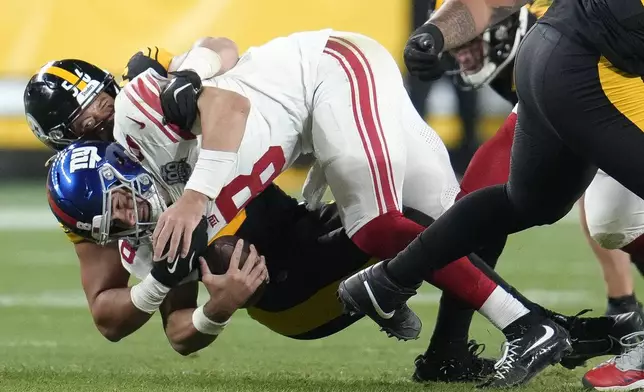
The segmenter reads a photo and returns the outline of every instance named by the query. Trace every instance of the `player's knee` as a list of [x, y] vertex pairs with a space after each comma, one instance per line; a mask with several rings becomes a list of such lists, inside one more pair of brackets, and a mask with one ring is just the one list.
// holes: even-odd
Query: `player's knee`
[[364, 252], [374, 257], [384, 259], [393, 257], [402, 250], [419, 234], [424, 230], [424, 227], [403, 216], [401, 212], [397, 211], [390, 211], [371, 220], [359, 229], [351, 238], [356, 245]]
[[614, 249], [620, 249], [629, 244], [629, 242], [624, 234], [617, 232], [613, 233], [609, 232], [600, 232], [592, 233], [591, 231], [591, 238], [601, 246], [602, 248], [611, 250]]
[[638, 243], [643, 241], [637, 241], [644, 233], [644, 225], [634, 222], [632, 216], [626, 216], [627, 219], [623, 219], [616, 216], [612, 216], [593, 214], [593, 211], [586, 206], [586, 220], [591, 238], [597, 242], [602, 248], [609, 249], [621, 249], [629, 246], [629, 244], [636, 242]]
[[552, 224], [558, 221], [568, 214], [574, 205], [574, 202], [567, 204], [562, 204], [556, 201], [544, 198], [537, 194], [532, 193], [528, 194], [520, 194], [508, 191], [506, 185], [506, 191], [508, 192], [508, 196], [514, 207], [515, 211], [521, 218], [526, 227]]

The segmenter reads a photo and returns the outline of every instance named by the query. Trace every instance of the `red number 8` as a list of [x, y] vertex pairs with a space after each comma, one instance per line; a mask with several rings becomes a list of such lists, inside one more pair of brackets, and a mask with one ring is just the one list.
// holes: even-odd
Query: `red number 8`
[[272, 146], [268, 150], [254, 165], [250, 175], [240, 175], [234, 179], [222, 189], [215, 202], [222, 215], [226, 222], [230, 222], [238, 213], [244, 207], [256, 196], [260, 193], [280, 174], [286, 163], [285, 157], [281, 146]]

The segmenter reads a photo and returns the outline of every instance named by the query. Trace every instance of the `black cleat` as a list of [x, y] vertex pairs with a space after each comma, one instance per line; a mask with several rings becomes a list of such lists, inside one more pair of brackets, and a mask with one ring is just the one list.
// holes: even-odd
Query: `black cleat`
[[416, 369], [412, 377], [415, 382], [472, 382], [481, 381], [493, 374], [495, 361], [487, 358], [481, 358], [480, 355], [484, 349], [485, 345], [477, 344], [475, 340], [471, 340], [466, 347], [463, 342], [458, 344], [464, 346], [462, 350], [450, 348], [443, 350], [437, 350], [433, 352], [418, 356], [415, 361], [415, 365]]
[[504, 352], [502, 357], [495, 365], [495, 373], [488, 381], [478, 387], [482, 388], [505, 388], [525, 384], [549, 365], [558, 363], [565, 354], [572, 350], [567, 330], [550, 320], [544, 320], [544, 322], [530, 327], [520, 338], [504, 343]]
[[618, 355], [622, 353], [622, 347], [620, 343], [620, 339], [630, 334], [644, 330], [644, 319], [638, 311], [610, 316], [582, 318], [577, 317], [583, 313], [571, 317], [555, 314], [551, 319], [569, 331], [573, 351], [561, 359], [561, 365], [569, 369], [585, 365], [586, 360], [605, 355]]
[[375, 321], [388, 336], [397, 338], [401, 340], [407, 340], [418, 339], [422, 326], [420, 318], [407, 306], [406, 301], [415, 294], [418, 287], [412, 288], [405, 288], [392, 281], [388, 276], [384, 267], [385, 262], [382, 261], [353, 275], [340, 283], [337, 294], [339, 299], [343, 304], [346, 313], [353, 314], [365, 314]]
[[642, 307], [642, 303], [638, 301], [634, 303], [621, 303], [617, 305], [614, 305], [609, 302], [605, 314], [607, 316], [614, 316], [626, 313], [634, 312], [639, 313], [644, 319], [644, 311]]

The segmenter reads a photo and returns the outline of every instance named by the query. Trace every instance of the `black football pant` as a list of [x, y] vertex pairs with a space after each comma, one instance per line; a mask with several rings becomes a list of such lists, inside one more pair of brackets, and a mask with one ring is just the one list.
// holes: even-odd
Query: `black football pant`
[[518, 120], [512, 149], [510, 175], [507, 184], [483, 189], [464, 197], [388, 264], [388, 269], [395, 279], [407, 285], [417, 284], [423, 276], [477, 249], [482, 245], [530, 227], [554, 223], [566, 215], [590, 183], [599, 167], [640, 197], [644, 196], [644, 83], [640, 77], [625, 74], [615, 69], [590, 46], [563, 36], [551, 26], [537, 24], [528, 34], [520, 47], [516, 63], [516, 83], [519, 100]]

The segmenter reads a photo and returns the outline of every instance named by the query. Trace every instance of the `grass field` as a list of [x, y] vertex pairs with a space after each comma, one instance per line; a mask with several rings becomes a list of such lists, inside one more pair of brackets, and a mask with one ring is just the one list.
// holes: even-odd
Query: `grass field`
[[[195, 355], [184, 358], [175, 353], [167, 343], [157, 315], [141, 330], [118, 343], [110, 343], [95, 330], [81, 290], [77, 262], [72, 247], [56, 228], [29, 229], [27, 224], [16, 230], [8, 217], [30, 209], [46, 211], [43, 203], [42, 186], [0, 187], [0, 225], [0, 377], [0, 391], [371, 391], [423, 391], [450, 392], [473, 390], [473, 385], [441, 385], [419, 386], [410, 381], [414, 357], [424, 350], [432, 330], [438, 292], [426, 287], [411, 305], [424, 319], [425, 327], [420, 340], [404, 343], [388, 339], [367, 319], [336, 335], [323, 340], [306, 342], [293, 341], [275, 334], [253, 321], [244, 312], [236, 314], [231, 324], [213, 346]], [[599, 268], [586, 247], [578, 226], [571, 221], [513, 236], [501, 260], [499, 270], [511, 282], [530, 296], [560, 312], [574, 313], [585, 307], [593, 307], [596, 315], [604, 311], [605, 301]], [[520, 391], [579, 391], [582, 370], [572, 372], [556, 366]], [[470, 336], [487, 344], [486, 355], [497, 356], [502, 338], [485, 321], [477, 316]]]

